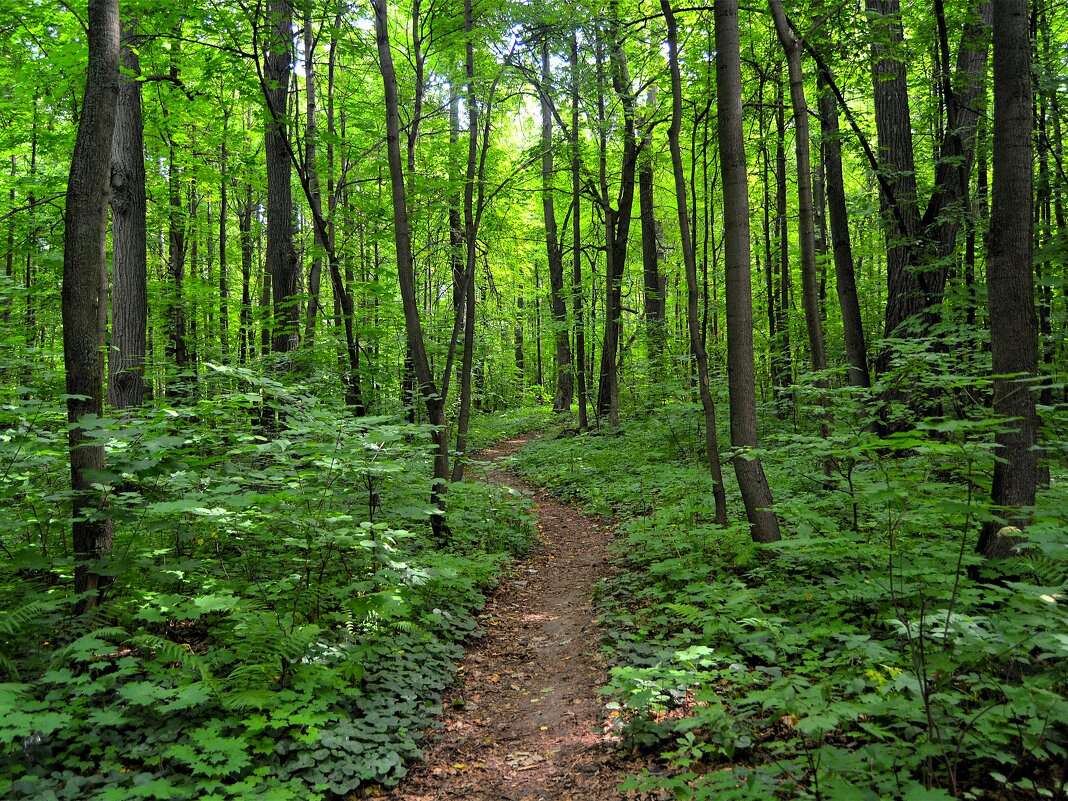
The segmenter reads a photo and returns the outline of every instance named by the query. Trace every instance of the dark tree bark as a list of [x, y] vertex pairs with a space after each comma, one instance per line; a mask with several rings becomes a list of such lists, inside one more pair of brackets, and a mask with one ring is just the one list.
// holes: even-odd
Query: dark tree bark
[[230, 349], [230, 332], [229, 311], [230, 295], [227, 252], [228, 244], [227, 228], [229, 208], [228, 203], [229, 176], [228, 171], [228, 148], [227, 144], [230, 112], [228, 108], [223, 115], [223, 138], [220, 151], [220, 194], [218, 224], [219, 268], [219, 338], [220, 350], [224, 361], [228, 360]]
[[119, 86], [114, 134], [112, 144], [111, 197], [113, 254], [112, 277], [112, 324], [108, 358], [108, 403], [117, 410], [141, 405], [144, 398], [144, 369], [147, 329], [147, 244], [145, 175], [141, 83], [135, 79], [141, 73], [136, 49], [138, 40], [131, 24], [122, 32], [121, 67], [130, 74], [123, 76]]
[[[658, 381], [665, 342], [665, 322], [666, 308], [664, 280], [660, 272], [660, 262], [662, 258], [662, 250], [659, 240], [659, 227], [655, 217], [653, 162], [651, 147], [653, 129], [651, 123], [646, 120], [643, 138], [645, 151], [638, 170], [638, 189], [644, 283], [644, 311], [648, 356], [651, 366], [653, 379]], [[646, 104], [650, 109], [655, 108], [656, 98], [655, 88], [650, 88]]]
[[791, 105], [793, 113], [798, 202], [798, 235], [801, 255], [802, 301], [813, 369], [818, 373], [827, 369], [827, 362], [820, 312], [819, 289], [817, 276], [814, 202], [813, 198], [808, 107], [804, 92], [800, 43], [790, 27], [780, 0], [768, 0], [775, 23], [777, 34], [786, 56], [788, 69]]
[[677, 26], [669, 0], [661, 0], [661, 6], [667, 25], [667, 35], [672, 92], [672, 119], [668, 134], [671, 153], [680, 231], [687, 285], [687, 318], [691, 350], [695, 356], [699, 390], [704, 414], [706, 455], [712, 479], [716, 523], [726, 526], [728, 522], [725, 490], [719, 453], [714, 402], [710, 391], [707, 358], [701, 330], [698, 306], [698, 284], [695, 249], [690, 234], [690, 222], [687, 209], [687, 190], [680, 144], [683, 96], [679, 64]]
[[[614, 210], [610, 202], [604, 163], [605, 145], [602, 141], [601, 200], [605, 223], [606, 272], [605, 277], [605, 324], [600, 366], [600, 381], [597, 405], [598, 415], [608, 415], [612, 427], [619, 426], [617, 358], [619, 352], [622, 323], [622, 281], [625, 268], [635, 188], [635, 174], [638, 151], [635, 127], [635, 101], [633, 85], [619, 33], [617, 2], [611, 0], [608, 24], [608, 52], [613, 90], [621, 103], [623, 147], [619, 195]], [[603, 92], [599, 89], [599, 121], [603, 127], [606, 121]], [[599, 72], [604, 70], [598, 57]]]
[[[902, 55], [904, 43], [899, 0], [866, 0], [866, 8], [870, 14], [875, 38], [872, 46], [873, 64], [873, 93], [883, 191], [880, 196], [883, 211], [887, 250], [887, 303], [885, 315], [885, 336], [894, 336], [904, 333], [899, 330], [902, 322], [923, 309], [916, 275], [911, 269], [908, 238], [919, 229], [919, 217], [910, 110], [905, 62]], [[883, 349], [877, 361], [877, 372], [884, 373], [889, 366], [890, 350]]]
[[[880, 185], [887, 245], [887, 301], [884, 330], [886, 336], [926, 336], [937, 317], [963, 213], [974, 150], [975, 131], [987, 62], [990, 3], [974, 3], [972, 19], [965, 25], [959, 47], [955, 72], [951, 77], [944, 19], [939, 1], [935, 6], [940, 30], [939, 65], [946, 105], [946, 124], [938, 147], [933, 190], [922, 216], [919, 209], [913, 144], [899, 0], [865, 0], [876, 36], [873, 45], [873, 76], [876, 124], [879, 146]], [[888, 368], [891, 351], [884, 349], [877, 358], [877, 372], [882, 373]], [[904, 325], [909, 319], [916, 319], [913, 326]]]
[[[994, 412], [1008, 420], [1007, 430], [997, 435], [998, 457], [994, 470], [992, 501], [1013, 527], [1026, 523], [1026, 508], [1035, 501], [1037, 468], [1037, 418], [1033, 383], [1038, 371], [1038, 338], [1034, 304], [1033, 249], [1031, 213], [1033, 199], [1031, 57], [1028, 0], [997, 0], [993, 20], [993, 76], [994, 86], [992, 202], [987, 272], [994, 381]], [[1015, 531], [1001, 532], [998, 522], [986, 522], [981, 532], [977, 549], [989, 558], [1008, 556], [1019, 539]]]
[[776, 126], [776, 220], [775, 225], [778, 243], [778, 285], [776, 313], [776, 327], [778, 338], [772, 356], [772, 375], [776, 399], [776, 412], [781, 418], [787, 414], [790, 404], [790, 388], [793, 383], [792, 349], [790, 331], [790, 311], [792, 287], [789, 246], [789, 231], [787, 223], [787, 189], [785, 135], [785, 111], [783, 87], [780, 74], [777, 81]]
[[826, 175], [826, 189], [837, 292], [842, 319], [850, 385], [863, 388], [871, 387], [865, 338], [857, 290], [845, 197], [838, 112], [835, 100], [827, 87], [827, 77], [822, 70], [819, 75], [819, 106]]
[[573, 32], [571, 40], [570, 60], [572, 73], [571, 78], [572, 139], [571, 146], [572, 204], [572, 252], [573, 266], [572, 285], [575, 340], [576, 374], [578, 389], [578, 400], [579, 430], [584, 431], [588, 428], [587, 409], [587, 393], [585, 347], [585, 326], [583, 312], [583, 291], [581, 261], [581, 150], [579, 136], [579, 62], [577, 34]]
[[[723, 175], [725, 279], [731, 432], [731, 444], [739, 450], [758, 446], [756, 412], [752, 300], [750, 266], [750, 241], [747, 173], [744, 143], [738, 9], [737, 0], [714, 0], [720, 162]], [[733, 460], [753, 539], [758, 542], [775, 542], [781, 538], [777, 517], [771, 508], [772, 496], [760, 461], [742, 450]]]
[[[315, 53], [317, 38], [314, 34], [311, 11], [312, 3], [306, 3], [304, 7], [303, 24], [305, 84], [305, 162], [309, 194], [315, 198], [314, 203], [322, 209], [321, 191], [317, 163], [318, 156], [316, 139], [318, 135]], [[310, 349], [314, 344], [315, 331], [320, 302], [320, 291], [323, 259], [321, 255], [327, 246], [324, 226], [316, 224], [314, 228], [313, 240], [315, 247], [308, 278], [308, 302], [303, 345]]]
[[101, 309], [106, 307], [106, 230], [108, 206], [110, 162], [120, 80], [120, 20], [117, 0], [88, 0], [88, 64], [85, 89], [68, 180], [64, 218], [64, 259], [62, 293], [62, 312], [72, 494], [72, 531], [75, 562], [74, 592], [88, 594], [78, 603], [81, 612], [96, 606], [107, 580], [96, 571], [96, 562], [112, 550], [112, 528], [100, 492], [91, 486], [98, 480], [94, 474], [105, 469], [104, 445], [97, 440], [88, 440], [81, 419], [103, 414], [103, 331], [100, 325]]
[[298, 262], [293, 242], [291, 171], [291, 158], [288, 148], [288, 100], [292, 54], [292, 0], [269, 0], [267, 7], [267, 44], [264, 61], [264, 95], [268, 113], [264, 135], [267, 181], [267, 228], [265, 272], [270, 275], [273, 300], [273, 322], [272, 351], [279, 353], [294, 351], [299, 343]]
[[253, 256], [252, 217], [254, 209], [251, 183], [246, 188], [246, 195], [244, 205], [238, 211], [239, 236], [241, 259], [241, 303], [239, 315], [239, 364], [246, 364], [251, 355], [252, 339], [251, 317], [252, 313], [251, 288], [251, 280]]
[[386, 0], [372, 0], [375, 16], [376, 39], [380, 70], [383, 78], [386, 112], [386, 147], [390, 178], [398, 272], [408, 345], [414, 371], [430, 422], [434, 427], [435, 454], [432, 499], [441, 513], [432, 516], [432, 525], [435, 537], [441, 540], [445, 534], [443, 513], [449, 472], [449, 441], [445, 418], [443, 397], [436, 386], [425, 347], [416, 293], [403, 166], [401, 157], [399, 101], [396, 75], [389, 42]]
[[171, 296], [168, 300], [167, 317], [168, 336], [165, 351], [167, 357], [177, 370], [178, 374], [172, 385], [168, 387], [168, 394], [175, 397], [183, 397], [187, 393], [188, 369], [190, 361], [187, 338], [187, 320], [183, 294], [186, 269], [187, 246], [186, 229], [188, 224], [187, 213], [183, 204], [181, 179], [182, 171], [178, 163], [176, 146], [171, 136], [168, 147], [168, 270], [171, 283]]
[[548, 41], [544, 40], [541, 47], [541, 135], [542, 157], [542, 199], [551, 299], [556, 365], [556, 389], [552, 408], [558, 413], [569, 412], [574, 394], [573, 369], [567, 325], [567, 300], [564, 286], [563, 263], [563, 252], [559, 240], [555, 211], [553, 181], [555, 164], [552, 135], [551, 80]]

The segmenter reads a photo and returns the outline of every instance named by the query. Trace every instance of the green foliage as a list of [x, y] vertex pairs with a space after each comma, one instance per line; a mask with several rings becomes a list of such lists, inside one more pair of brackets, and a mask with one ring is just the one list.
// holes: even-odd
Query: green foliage
[[[679, 799], [833, 798], [870, 799], [1052, 797], [1061, 783], [1059, 768], [1068, 756], [1068, 603], [1068, 554], [1064, 547], [1066, 495], [1057, 471], [1028, 530], [1028, 548], [1002, 566], [983, 565], [973, 553], [978, 526], [991, 515], [984, 502], [992, 457], [988, 443], [1001, 423], [980, 416], [932, 419], [884, 439], [871, 432], [860, 409], [845, 392], [835, 403], [836, 429], [829, 438], [780, 429], [762, 455], [778, 497], [785, 538], [773, 548], [751, 544], [746, 526], [714, 527], [706, 475], [697, 468], [698, 414], [694, 408], [665, 408], [654, 417], [623, 426], [621, 435], [542, 439], [519, 454], [516, 462], [527, 475], [598, 510], [622, 516], [616, 572], [597, 592], [612, 667], [609, 687], [612, 726], [624, 748], [656, 754], [668, 767], [630, 778], [624, 788], [667, 792]], [[800, 393], [800, 412], [818, 407]]]
[[[206, 383], [206, 401], [177, 409], [146, 410], [121, 421], [92, 421], [88, 430], [108, 448], [109, 473], [100, 476], [115, 523], [115, 548], [103, 571], [113, 579], [107, 603], [89, 618], [74, 618], [64, 518], [53, 510], [66, 499], [62, 411], [19, 389], [6, 397], [0, 422], [1, 514], [23, 524], [7, 527], [1, 543], [8, 552], [0, 600], [0, 789], [4, 798], [306, 799], [345, 796], [365, 784], [394, 784], [419, 754], [418, 737], [433, 721], [483, 593], [509, 559], [530, 547], [529, 502], [505, 489], [457, 484], [450, 493], [453, 548], [439, 551], [429, 544], [426, 429], [386, 417], [357, 419], [297, 388], [288, 387], [252, 371], [215, 367]], [[251, 411], [274, 410], [275, 428], [266, 436]]]

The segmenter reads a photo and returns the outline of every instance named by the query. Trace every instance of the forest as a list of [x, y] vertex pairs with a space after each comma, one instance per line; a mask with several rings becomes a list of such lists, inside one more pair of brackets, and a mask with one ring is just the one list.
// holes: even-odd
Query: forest
[[1068, 194], [1062, 127], [1068, 98], [1068, 14], [1060, 0], [777, 0], [699, 4], [666, 0], [232, 0], [0, 1], [0, 255], [0, 797], [15, 799], [569, 799], [1007, 800], [1068, 799]]

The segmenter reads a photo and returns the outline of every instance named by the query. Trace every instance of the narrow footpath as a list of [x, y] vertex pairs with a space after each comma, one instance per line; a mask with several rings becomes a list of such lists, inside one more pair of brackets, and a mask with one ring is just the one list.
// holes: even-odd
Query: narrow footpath
[[[605, 722], [604, 698], [596, 692], [606, 681], [591, 600], [592, 586], [606, 574], [610, 532], [572, 507], [534, 489], [505, 468], [491, 464], [478, 472], [478, 478], [532, 494], [542, 542], [529, 558], [517, 564], [488, 601], [478, 621], [484, 636], [473, 641], [458, 671], [456, 687], [444, 698], [444, 729], [431, 735], [425, 745], [426, 758], [389, 797], [398, 801], [424, 801], [459, 798], [469, 801], [608, 801], [620, 797], [615, 788], [635, 766], [621, 764], [614, 755], [615, 744], [601, 733]], [[491, 463], [513, 453], [532, 437], [504, 441], [480, 456]]]

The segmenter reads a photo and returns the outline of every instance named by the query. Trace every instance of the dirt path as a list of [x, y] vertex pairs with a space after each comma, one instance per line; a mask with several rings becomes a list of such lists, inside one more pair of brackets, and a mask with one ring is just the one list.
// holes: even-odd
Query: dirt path
[[[479, 621], [484, 637], [473, 642], [459, 669], [457, 685], [445, 699], [444, 731], [433, 735], [425, 745], [426, 758], [390, 796], [397, 801], [463, 798], [467, 801], [608, 801], [619, 797], [615, 789], [628, 771], [614, 759], [614, 747], [600, 733], [604, 720], [603, 698], [596, 693], [606, 680], [590, 596], [592, 587], [607, 571], [606, 548], [611, 534], [575, 509], [536, 490], [505, 469], [493, 466], [484, 471], [484, 479], [532, 493], [543, 544], [529, 558], [517, 565], [486, 604]], [[493, 461], [517, 451], [530, 437], [502, 442], [481, 457]]]

